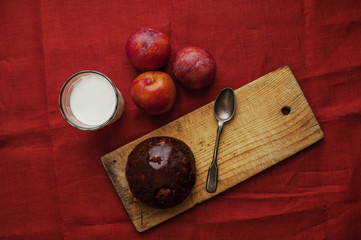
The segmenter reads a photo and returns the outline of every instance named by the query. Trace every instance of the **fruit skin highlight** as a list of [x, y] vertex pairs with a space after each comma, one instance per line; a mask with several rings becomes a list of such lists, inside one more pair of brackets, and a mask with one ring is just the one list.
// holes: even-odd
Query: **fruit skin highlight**
[[173, 80], [167, 73], [156, 71], [149, 71], [141, 74], [135, 78], [132, 84], [131, 89], [131, 96], [133, 101], [139, 109], [148, 114], [152, 115], [156, 115], [164, 113], [171, 109], [174, 104], [176, 97], [176, 88]]
[[168, 37], [164, 34], [158, 31], [151, 28], [140, 28], [133, 33], [128, 39], [126, 45], [126, 54], [130, 62], [138, 69], [142, 71], [150, 71], [159, 70], [164, 67], [167, 63], [170, 56], [171, 50], [170, 42]]
[[214, 58], [210, 52], [204, 49], [194, 46], [190, 46], [182, 49], [178, 51], [173, 62], [173, 72], [175, 77], [181, 84], [183, 86], [190, 89], [200, 89], [205, 87], [209, 85], [213, 80], [215, 75], [216, 69], [216, 62]]

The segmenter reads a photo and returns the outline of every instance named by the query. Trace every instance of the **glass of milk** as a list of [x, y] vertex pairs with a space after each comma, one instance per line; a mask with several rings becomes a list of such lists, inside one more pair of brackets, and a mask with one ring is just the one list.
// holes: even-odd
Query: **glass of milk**
[[85, 70], [77, 73], [71, 76], [64, 84], [61, 90], [59, 100], [60, 109], [62, 114], [68, 123], [74, 127], [83, 130], [97, 130], [116, 121], [122, 114], [124, 110], [124, 100], [122, 95], [111, 80], [105, 75], [99, 72], [91, 70]]

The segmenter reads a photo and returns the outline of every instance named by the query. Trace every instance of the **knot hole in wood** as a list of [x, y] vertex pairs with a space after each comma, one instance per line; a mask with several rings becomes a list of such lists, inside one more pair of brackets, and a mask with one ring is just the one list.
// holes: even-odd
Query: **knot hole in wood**
[[289, 115], [291, 111], [291, 107], [287, 106], [284, 106], [281, 110], [282, 114], [285, 115]]

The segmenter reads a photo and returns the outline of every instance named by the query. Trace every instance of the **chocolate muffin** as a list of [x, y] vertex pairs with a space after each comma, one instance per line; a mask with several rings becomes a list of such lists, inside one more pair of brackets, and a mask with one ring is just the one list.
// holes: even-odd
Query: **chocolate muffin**
[[149, 206], [156, 208], [168, 208], [176, 206], [186, 199], [195, 183], [196, 173], [195, 162], [193, 154], [190, 148], [182, 141], [175, 138], [162, 136], [150, 138], [138, 144], [129, 155], [126, 167], [126, 177], [131, 191], [135, 198]]

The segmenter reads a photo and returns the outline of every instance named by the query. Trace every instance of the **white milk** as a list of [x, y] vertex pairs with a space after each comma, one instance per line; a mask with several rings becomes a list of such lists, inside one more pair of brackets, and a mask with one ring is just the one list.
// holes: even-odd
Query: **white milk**
[[[115, 110], [117, 100], [115, 90], [109, 81], [103, 77], [99, 75], [93, 74], [80, 77], [73, 86], [73, 90], [70, 97], [70, 107], [72, 112], [77, 119], [81, 122], [88, 125], [95, 126], [100, 125], [110, 119]], [[123, 99], [119, 91], [119, 98]], [[124, 104], [123, 100], [121, 103], [119, 104]]]

